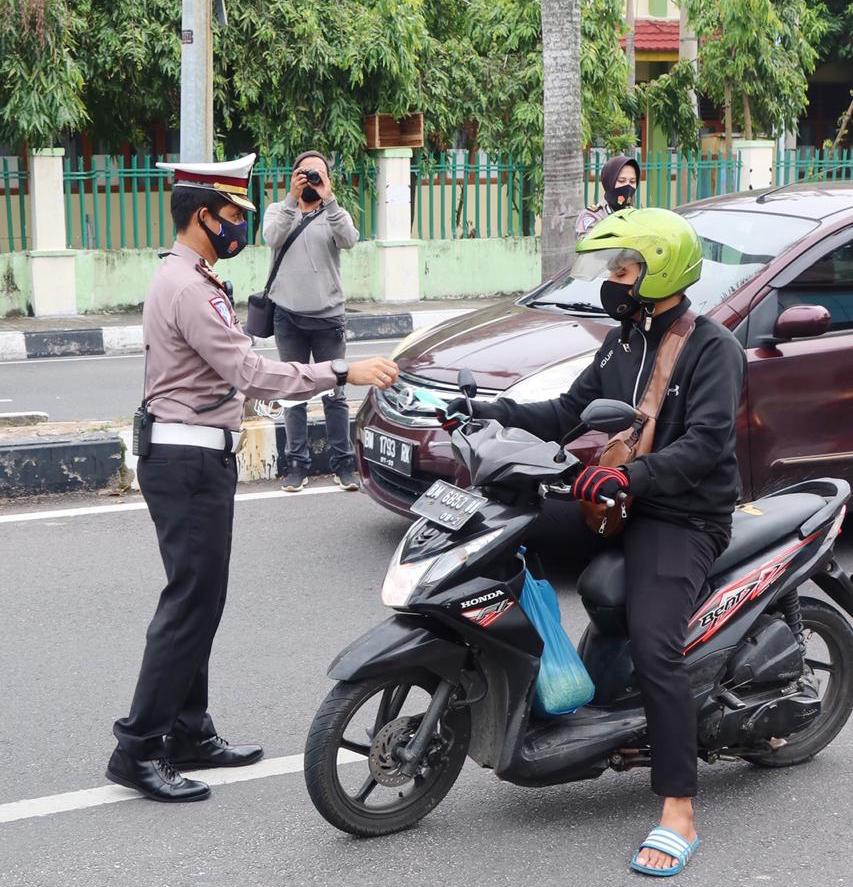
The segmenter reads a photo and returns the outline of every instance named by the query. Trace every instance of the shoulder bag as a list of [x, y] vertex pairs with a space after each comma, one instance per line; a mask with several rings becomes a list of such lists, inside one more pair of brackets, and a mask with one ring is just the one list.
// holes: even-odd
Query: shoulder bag
[[298, 225], [290, 234], [277, 255], [263, 291], [249, 296], [248, 301], [248, 313], [244, 331], [252, 336], [259, 338], [270, 338], [274, 333], [274, 314], [275, 304], [269, 297], [269, 292], [278, 272], [284, 255], [302, 232], [322, 211], [322, 209], [312, 214], [304, 216]]

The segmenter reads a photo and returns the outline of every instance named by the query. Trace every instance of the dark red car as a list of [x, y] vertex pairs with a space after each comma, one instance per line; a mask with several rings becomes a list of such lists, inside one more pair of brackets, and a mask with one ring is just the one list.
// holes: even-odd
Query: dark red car
[[[810, 184], [724, 196], [686, 205], [678, 210], [695, 227], [704, 247], [702, 278], [688, 291], [695, 310], [718, 320], [739, 338], [748, 355], [748, 377], [738, 425], [738, 454], [745, 498], [752, 498], [800, 479], [828, 475], [853, 480], [853, 182]], [[360, 408], [357, 425], [357, 456], [367, 492], [382, 505], [402, 513], [438, 477], [465, 486], [468, 480], [453, 459], [449, 440], [432, 413], [414, 403], [412, 388], [427, 388], [446, 401], [458, 395], [456, 380], [461, 367], [472, 370], [483, 398], [509, 396], [524, 402], [558, 397], [588, 363], [613, 323], [601, 310], [596, 284], [573, 279], [568, 271], [520, 299], [479, 310], [410, 336], [396, 353], [401, 372], [398, 384], [383, 393], [374, 389]], [[582, 460], [593, 459], [603, 439], [591, 433], [570, 446]]]

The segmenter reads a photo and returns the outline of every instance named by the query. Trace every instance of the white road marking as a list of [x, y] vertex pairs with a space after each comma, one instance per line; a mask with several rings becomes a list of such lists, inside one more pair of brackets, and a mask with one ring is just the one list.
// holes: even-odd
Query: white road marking
[[[141, 800], [143, 796], [132, 790], [116, 785], [106, 785], [100, 787], [0, 804], [0, 824], [84, 809], [131, 800]], [[303, 754], [299, 754], [262, 760], [254, 765], [238, 768], [224, 768], [187, 772], [186, 776], [199, 779], [212, 786], [223, 785], [295, 773], [303, 771]], [[365, 760], [363, 756], [342, 749], [338, 755], [338, 763], [342, 764]]]
[[14, 402], [10, 399], [0, 398], [0, 403], [10, 403]]
[[[17, 523], [95, 515], [103, 515], [129, 511], [147, 510], [147, 506], [144, 501], [103, 506], [93, 506], [46, 511], [39, 511], [0, 515], [0, 524], [7, 523]], [[238, 494], [234, 497], [236, 502], [283, 498], [295, 499], [306, 496], [346, 492], [337, 486], [326, 486], [305, 489], [295, 493], [278, 490]]]

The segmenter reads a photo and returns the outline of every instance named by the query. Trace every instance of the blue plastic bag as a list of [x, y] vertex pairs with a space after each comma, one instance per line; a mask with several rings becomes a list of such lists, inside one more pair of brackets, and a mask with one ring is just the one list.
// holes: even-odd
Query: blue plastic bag
[[559, 605], [555, 589], [547, 580], [537, 580], [525, 569], [525, 579], [520, 600], [521, 606], [541, 637], [544, 645], [540, 662], [540, 668], [535, 687], [533, 709], [536, 714], [542, 716], [556, 716], [572, 712], [591, 701], [595, 693], [595, 687], [581, 659], [561, 625]]

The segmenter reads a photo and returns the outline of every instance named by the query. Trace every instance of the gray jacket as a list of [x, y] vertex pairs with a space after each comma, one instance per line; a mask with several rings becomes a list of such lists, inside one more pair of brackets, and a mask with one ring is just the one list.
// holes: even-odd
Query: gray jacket
[[[344, 299], [340, 271], [340, 249], [351, 249], [359, 239], [359, 233], [353, 224], [351, 216], [333, 198], [328, 200], [319, 216], [305, 228], [286, 253], [270, 290], [270, 297], [278, 305], [296, 314], [318, 317], [339, 317], [344, 315]], [[272, 262], [292, 230], [304, 217], [292, 195], [288, 194], [284, 201], [270, 204], [265, 212], [263, 222], [263, 237], [273, 250]]]

